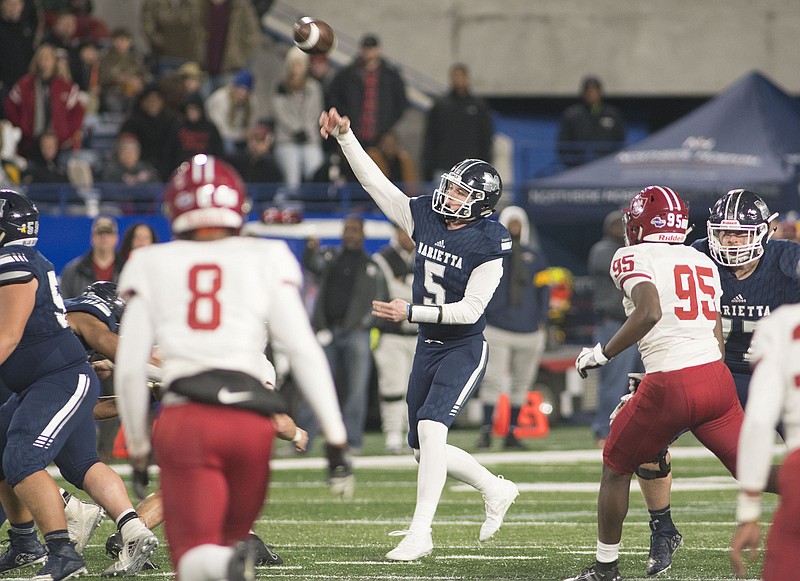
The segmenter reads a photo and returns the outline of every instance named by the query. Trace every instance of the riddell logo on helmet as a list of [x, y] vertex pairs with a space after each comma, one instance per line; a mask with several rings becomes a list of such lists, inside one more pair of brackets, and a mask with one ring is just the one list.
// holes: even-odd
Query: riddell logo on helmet
[[659, 233], [657, 241], [662, 242], [683, 242], [685, 238], [685, 235], [680, 233]]

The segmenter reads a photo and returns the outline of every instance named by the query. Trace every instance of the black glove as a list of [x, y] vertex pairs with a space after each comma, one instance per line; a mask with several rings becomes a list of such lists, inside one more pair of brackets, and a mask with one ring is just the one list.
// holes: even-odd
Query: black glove
[[331, 492], [345, 500], [349, 500], [353, 496], [355, 484], [355, 480], [349, 455], [346, 447], [342, 447], [326, 444], [326, 457], [328, 461], [328, 482]]
[[143, 470], [134, 469], [132, 472], [132, 485], [135, 494], [139, 500], [143, 500], [147, 495], [147, 488], [150, 482], [147, 467]]

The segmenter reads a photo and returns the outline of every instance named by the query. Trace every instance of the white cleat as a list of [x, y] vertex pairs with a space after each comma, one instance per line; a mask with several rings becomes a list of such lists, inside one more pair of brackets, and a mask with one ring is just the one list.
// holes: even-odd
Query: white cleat
[[498, 531], [502, 524], [505, 515], [519, 494], [518, 488], [512, 481], [504, 479], [502, 476], [498, 476], [498, 482], [494, 491], [484, 495], [486, 518], [480, 529], [479, 538], [481, 542], [488, 540]]
[[116, 562], [102, 573], [102, 577], [135, 576], [140, 572], [149, 558], [158, 547], [158, 539], [151, 531], [142, 524], [140, 524], [136, 531], [123, 541], [123, 546]]
[[424, 531], [415, 531], [407, 530], [390, 532], [388, 536], [404, 536], [405, 538], [400, 542], [396, 548], [386, 554], [386, 559], [397, 561], [412, 561], [431, 554], [433, 547], [431, 528]]
[[70, 539], [75, 543], [75, 547], [78, 553], [82, 554], [92, 536], [105, 515], [105, 511], [99, 506], [93, 503], [82, 501], [71, 494], [65, 504], [65, 514], [67, 522], [67, 526]]

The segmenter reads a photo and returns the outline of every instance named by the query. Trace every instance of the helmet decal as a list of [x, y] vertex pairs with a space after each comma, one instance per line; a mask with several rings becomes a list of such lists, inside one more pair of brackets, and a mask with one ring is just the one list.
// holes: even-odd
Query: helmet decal
[[447, 219], [456, 219], [471, 220], [488, 216], [493, 212], [502, 192], [502, 181], [498, 173], [493, 166], [486, 162], [478, 159], [467, 159], [457, 164], [449, 171], [442, 175], [439, 186], [434, 192], [432, 202], [432, 209]]
[[623, 211], [624, 234], [627, 246], [645, 242], [684, 243], [688, 229], [688, 206], [671, 188], [660, 186], [648, 186], [642, 190], [633, 198], [629, 207]]

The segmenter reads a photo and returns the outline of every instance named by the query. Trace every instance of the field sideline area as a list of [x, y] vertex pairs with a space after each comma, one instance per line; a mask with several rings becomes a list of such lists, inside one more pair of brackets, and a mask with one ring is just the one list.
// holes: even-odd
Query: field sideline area
[[[357, 482], [355, 497], [347, 503], [332, 498], [325, 484], [322, 457], [288, 458], [277, 456], [273, 461], [273, 479], [270, 498], [255, 529], [286, 560], [284, 566], [259, 569], [259, 578], [300, 580], [307, 579], [504, 579], [558, 580], [578, 572], [593, 560], [596, 540], [596, 495], [600, 476], [601, 452], [591, 448], [592, 437], [588, 427], [558, 426], [546, 438], [528, 441], [531, 452], [485, 452], [475, 456], [494, 472], [518, 483], [521, 493], [497, 535], [485, 544], [476, 539], [485, 514], [480, 494], [449, 478], [433, 525], [434, 551], [431, 556], [410, 564], [385, 561], [383, 555], [397, 544], [399, 538], [386, 536], [390, 531], [406, 529], [415, 505], [416, 471], [412, 457], [382, 455], [382, 435], [368, 433], [363, 455], [355, 459]], [[732, 579], [728, 548], [734, 528], [736, 485], [721, 464], [686, 434], [673, 449], [674, 486], [672, 507], [674, 520], [684, 536], [684, 545], [676, 554], [673, 568], [658, 578], [690, 581]], [[644, 579], [649, 537], [647, 513], [637, 484], [633, 482], [630, 509], [623, 536], [621, 570], [625, 579]], [[91, 579], [111, 563], [104, 553], [105, 540], [115, 527], [105, 518], [85, 553]], [[173, 577], [164, 546], [154, 556], [162, 570], [142, 572], [143, 580]], [[477, 430], [457, 429], [451, 432], [450, 442], [472, 452]], [[764, 520], [770, 520], [777, 499], [767, 496]], [[758, 579], [760, 562], [749, 567], [749, 577]], [[2, 579], [24, 579], [32, 570]], [[119, 472], [127, 474], [127, 464], [118, 464]], [[163, 528], [155, 529], [163, 542]]]

